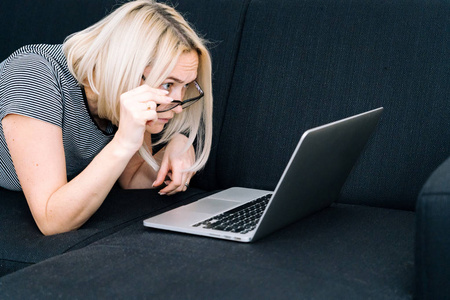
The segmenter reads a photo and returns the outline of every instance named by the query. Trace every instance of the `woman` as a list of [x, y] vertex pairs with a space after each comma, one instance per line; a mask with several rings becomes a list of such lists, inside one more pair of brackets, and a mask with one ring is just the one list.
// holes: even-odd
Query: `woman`
[[[23, 190], [35, 221], [42, 233], [49, 235], [77, 229], [89, 219], [102, 203], [117, 180], [123, 188], [151, 188], [167, 184], [159, 193], [169, 195], [186, 190], [193, 174], [204, 166], [210, 152], [212, 125], [211, 60], [203, 42], [180, 15], [172, 7], [150, 0], [128, 2], [96, 24], [67, 38], [63, 45], [34, 45], [21, 48], [4, 61], [0, 70], [0, 186], [14, 190]], [[158, 153], [152, 153], [152, 147], [158, 144], [165, 145]], [[194, 138], [197, 146], [193, 148]]]

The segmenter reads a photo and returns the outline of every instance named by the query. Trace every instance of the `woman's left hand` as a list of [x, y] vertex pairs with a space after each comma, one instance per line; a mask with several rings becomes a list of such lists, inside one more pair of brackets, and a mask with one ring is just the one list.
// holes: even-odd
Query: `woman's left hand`
[[153, 186], [157, 187], [165, 183], [167, 186], [159, 191], [160, 195], [172, 195], [179, 192], [186, 191], [189, 186], [190, 180], [195, 173], [191, 172], [183, 172], [195, 163], [195, 152], [192, 144], [187, 151], [181, 152], [185, 147], [188, 139], [183, 135], [179, 134], [172, 139], [163, 150], [164, 154], [161, 162], [161, 166]]

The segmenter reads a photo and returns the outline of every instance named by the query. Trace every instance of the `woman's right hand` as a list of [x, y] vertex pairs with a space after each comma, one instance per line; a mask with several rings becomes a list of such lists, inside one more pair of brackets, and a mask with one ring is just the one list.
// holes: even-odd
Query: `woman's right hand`
[[121, 144], [121, 146], [133, 153], [137, 152], [142, 145], [147, 122], [158, 120], [156, 109], [157, 105], [170, 103], [173, 99], [167, 96], [168, 92], [161, 89], [152, 88], [148, 85], [144, 84], [121, 95], [120, 100], [120, 113], [119, 128], [114, 138]]

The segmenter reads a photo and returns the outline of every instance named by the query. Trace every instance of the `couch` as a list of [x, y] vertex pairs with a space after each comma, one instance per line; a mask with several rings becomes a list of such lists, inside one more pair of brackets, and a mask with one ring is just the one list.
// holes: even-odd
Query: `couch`
[[[170, 197], [158, 195], [155, 190], [125, 190], [115, 187], [95, 215], [77, 231], [46, 237], [40, 234], [30, 214], [23, 194], [0, 189], [0, 299], [95, 298], [168, 299], [449, 299], [450, 294], [450, 159], [450, 32], [450, 0], [178, 0], [173, 4], [208, 41], [213, 60], [214, 114], [214, 136], [211, 156], [205, 169], [197, 174], [187, 192]], [[239, 186], [273, 190], [300, 136], [308, 129], [380, 106], [385, 108], [381, 121], [343, 187], [338, 200], [329, 207], [251, 244], [247, 244], [148, 229], [141, 224], [144, 219], [232, 186]], [[0, 3], [0, 61], [22, 45], [34, 43], [61, 43], [68, 34], [87, 27], [118, 6], [115, 0], [75, 0], [17, 1], [5, 0]]]

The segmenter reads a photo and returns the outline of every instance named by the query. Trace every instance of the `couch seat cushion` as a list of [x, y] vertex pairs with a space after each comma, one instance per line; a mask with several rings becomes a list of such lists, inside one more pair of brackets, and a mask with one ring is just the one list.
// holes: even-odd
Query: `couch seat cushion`
[[134, 221], [139, 220], [150, 214], [158, 212], [162, 209], [194, 199], [205, 192], [192, 188], [185, 193], [180, 193], [171, 197], [159, 196], [156, 190], [123, 190], [116, 187], [108, 196], [101, 207], [86, 224], [76, 231], [46, 237], [42, 235], [35, 224], [25, 199], [22, 193], [0, 189], [0, 218], [1, 222], [0, 231], [0, 276], [59, 254], [83, 247], [129, 225]]
[[71, 298], [82, 298], [95, 296], [164, 299], [244, 299], [293, 299], [408, 299], [412, 297], [414, 277], [414, 212], [338, 204], [272, 234], [252, 244], [247, 244], [167, 232], [143, 227], [141, 221], [84, 248], [48, 260], [4, 277], [0, 281], [0, 295], [25, 298], [62, 295]]

